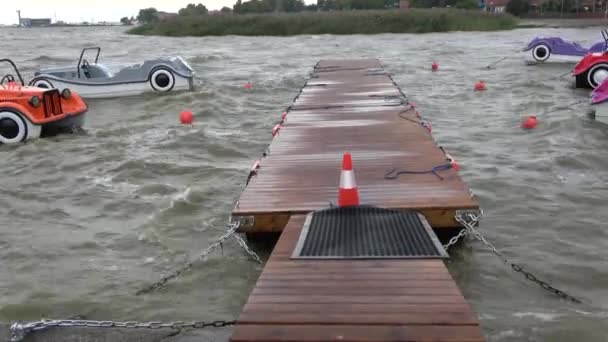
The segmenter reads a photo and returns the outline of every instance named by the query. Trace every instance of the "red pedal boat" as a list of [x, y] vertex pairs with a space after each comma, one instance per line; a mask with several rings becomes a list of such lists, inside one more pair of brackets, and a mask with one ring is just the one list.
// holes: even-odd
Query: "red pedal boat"
[[[599, 52], [589, 53], [583, 57], [583, 59], [575, 66], [574, 75], [576, 78], [576, 88], [587, 88], [596, 89], [608, 76], [608, 51]], [[608, 31], [604, 30], [603, 29], [602, 34], [606, 42], [606, 46], [608, 46]]]

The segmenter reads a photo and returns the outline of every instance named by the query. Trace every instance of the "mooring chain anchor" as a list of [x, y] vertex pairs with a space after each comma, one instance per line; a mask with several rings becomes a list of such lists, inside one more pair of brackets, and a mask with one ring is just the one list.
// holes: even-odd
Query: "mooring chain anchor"
[[565, 292], [554, 287], [547, 282], [540, 279], [528, 271], [524, 269], [524, 267], [518, 264], [512, 262], [491, 243], [477, 230], [474, 227], [478, 221], [482, 214], [482, 212], [479, 217], [469, 212], [457, 213], [455, 218], [459, 223], [463, 225], [469, 234], [481, 242], [486, 246], [506, 264], [510, 266], [514, 271], [523, 274], [527, 280], [529, 280], [537, 284], [542, 288], [562, 298], [575, 303], [582, 303], [581, 300]]
[[44, 320], [35, 322], [23, 323], [15, 323], [10, 326], [11, 336], [11, 342], [20, 342], [30, 333], [54, 327], [86, 327], [105, 328], [154, 329], [160, 329], [165, 328], [178, 330], [187, 329], [201, 329], [211, 327], [219, 328], [234, 325], [236, 321], [231, 321], [219, 320], [211, 322], [199, 321], [195, 321], [188, 323], [180, 321], [164, 323], [162, 322], [145, 322], [129, 321], [125, 322], [105, 321], [79, 320]]
[[[457, 217], [464, 217], [466, 216], [473, 226], [477, 224], [483, 216], [483, 211], [484, 210], [480, 209], [476, 211], [457, 211], [456, 216], [456, 220], [459, 222]], [[450, 239], [447, 244], [443, 245], [444, 249], [447, 250], [461, 239], [467, 235], [468, 235], [469, 231], [465, 224], [464, 227], [458, 234]], [[470, 193], [472, 194], [472, 190]]]

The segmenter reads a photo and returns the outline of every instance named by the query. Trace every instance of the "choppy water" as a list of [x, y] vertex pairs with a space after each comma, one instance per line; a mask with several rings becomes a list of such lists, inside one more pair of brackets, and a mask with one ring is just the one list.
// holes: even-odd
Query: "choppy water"
[[[112, 65], [138, 62], [157, 55], [181, 54], [198, 71], [198, 89], [192, 93], [91, 101], [85, 133], [55, 137], [17, 146], [0, 146], [0, 321], [81, 316], [91, 319], [182, 320], [236, 318], [261, 269], [232, 242], [224, 246], [224, 255], [217, 254], [158, 293], [137, 297], [135, 291], [194, 256], [224, 231], [223, 225], [244, 184], [247, 169], [269, 143], [271, 126], [294, 96], [314, 64], [321, 58], [378, 57], [433, 125], [435, 137], [464, 165], [461, 174], [478, 195], [486, 214], [482, 226], [484, 234], [516, 262], [523, 263], [556, 286], [585, 299], [590, 305], [574, 305], [557, 299], [510, 270], [480, 244], [470, 243], [453, 252], [450, 270], [478, 314], [489, 341], [608, 341], [608, 211], [604, 210], [608, 191], [608, 126], [594, 123], [585, 118], [586, 104], [540, 117], [540, 128], [526, 133], [518, 128], [520, 115], [539, 113], [587, 98], [589, 92], [567, 88], [565, 83], [549, 79], [569, 71], [566, 66], [525, 67], [519, 58], [509, 59], [491, 71], [482, 67], [521, 48], [528, 39], [539, 33], [560, 35], [589, 44], [600, 37], [597, 29], [530, 29], [491, 33], [460, 33], [413, 35], [264, 37], [174, 38], [126, 36], [120, 28], [83, 28], [75, 29], [0, 29], [5, 55], [14, 59], [29, 79], [35, 67], [74, 63], [82, 46], [102, 45], [102, 61]], [[178, 126], [177, 114], [184, 109], [193, 109], [197, 121], [193, 128]], [[471, 91], [477, 79], [486, 80], [489, 89], [482, 94]], [[440, 62], [440, 73], [429, 72], [432, 60]], [[242, 86], [250, 80], [255, 87], [248, 91]]]

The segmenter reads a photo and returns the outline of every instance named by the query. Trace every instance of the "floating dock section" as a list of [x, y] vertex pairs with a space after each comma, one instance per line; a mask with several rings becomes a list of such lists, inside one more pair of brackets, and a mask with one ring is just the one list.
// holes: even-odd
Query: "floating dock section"
[[[243, 233], [282, 232], [266, 265], [240, 316], [231, 341], [398, 341], [471, 342], [484, 341], [477, 319], [442, 262], [447, 255], [434, 232], [459, 227], [454, 218], [457, 211], [478, 210], [479, 205], [457, 173], [456, 165], [433, 140], [429, 127], [377, 60], [323, 60], [316, 65], [310, 78], [273, 132], [273, 139], [265, 156], [252, 169], [248, 184], [233, 212], [233, 217], [241, 220]], [[362, 207], [336, 208], [343, 155], [347, 150], [351, 154]]]
[[352, 153], [361, 202], [385, 208], [416, 210], [424, 215], [434, 229], [452, 229], [460, 225], [454, 219], [457, 210], [478, 209], [479, 205], [471, 196], [469, 188], [459, 177], [454, 169], [424, 174], [402, 174], [396, 179], [385, 179], [385, 174], [392, 169], [415, 171], [424, 171], [445, 163], [446, 155], [433, 139], [429, 131], [430, 126], [418, 117], [416, 108], [409, 103], [390, 75], [385, 72], [377, 60], [323, 60], [316, 66], [309, 80], [288, 110], [283, 123], [273, 129], [274, 139], [231, 214], [236, 218], [243, 217], [240, 233], [281, 232], [292, 215], [299, 215], [326, 208], [336, 201], [340, 174], [341, 158], [345, 151]]

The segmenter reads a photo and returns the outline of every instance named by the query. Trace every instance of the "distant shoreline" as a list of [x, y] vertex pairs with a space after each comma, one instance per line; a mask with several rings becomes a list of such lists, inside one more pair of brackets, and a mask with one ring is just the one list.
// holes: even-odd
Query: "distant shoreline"
[[516, 18], [507, 14], [493, 14], [478, 10], [442, 9], [412, 9], [407, 11], [391, 10], [363, 11], [307, 12], [288, 14], [229, 15], [210, 15], [179, 17], [173, 20], [140, 26], [130, 29], [127, 33], [142, 35], [173, 36], [222, 36], [229, 35], [252, 36], [291, 36], [305, 34], [342, 34], [417, 33], [460, 31], [486, 31], [507, 30], [515, 28], [518, 22]]
[[0, 28], [5, 28], [26, 29], [36, 29], [45, 28], [68, 27], [126, 27], [124, 28], [130, 27], [134, 27], [134, 25], [109, 24], [50, 24], [52, 25], [40, 26], [25, 27], [23, 26], [5, 26], [0, 26]]
[[[31, 29], [35, 29], [73, 27], [124, 27], [130, 34], [145, 35], [188, 36], [187, 32], [180, 32], [179, 27], [187, 20], [190, 24], [198, 22], [201, 25], [214, 20], [205, 21], [208, 17], [203, 18], [189, 18], [185, 20], [179, 18], [177, 21], [166, 23], [160, 23], [153, 25], [133, 25], [111, 24], [54, 24], [46, 26], [30, 27], [21, 27], [5, 25], [0, 25], [0, 28]], [[516, 18], [512, 17], [515, 22], [511, 25], [506, 25], [495, 30], [506, 30], [520, 28], [583, 28], [604, 27], [608, 26], [608, 19], [600, 18]], [[242, 16], [240, 17], [272, 17], [277, 15], [273, 14], [272, 15]], [[474, 28], [467, 31], [482, 30], [486, 30], [482, 27], [476, 29]], [[285, 35], [283, 34], [263, 34], [266, 35]], [[445, 32], [443, 31], [424, 31], [427, 32]], [[229, 16], [212, 16], [215, 18]], [[442, 10], [445, 11], [461, 11], [459, 10]], [[384, 12], [374, 11], [381, 14]], [[410, 31], [402, 33], [413, 33]], [[336, 33], [339, 34], [349, 34], [347, 33]], [[216, 34], [219, 35], [228, 35], [226, 34]], [[423, 11], [431, 11], [429, 10], [420, 10]], [[487, 30], [494, 30], [490, 28]], [[352, 34], [359, 34], [357, 32]]]
[[601, 18], [553, 18], [521, 18], [517, 26], [519, 28], [576, 28], [599, 27], [603, 27], [608, 26], [608, 20]]

